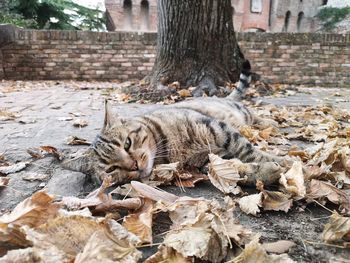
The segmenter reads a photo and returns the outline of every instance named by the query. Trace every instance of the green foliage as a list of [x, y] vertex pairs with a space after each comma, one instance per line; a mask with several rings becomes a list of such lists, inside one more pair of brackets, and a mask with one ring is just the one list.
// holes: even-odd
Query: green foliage
[[75, 3], [71, 0], [13, 0], [8, 8], [8, 12], [4, 12], [0, 13], [0, 23], [12, 23], [16, 25], [28, 28], [45, 29], [77, 30], [104, 30], [105, 26], [105, 17], [102, 11], [85, 7]]
[[346, 18], [346, 16], [350, 14], [350, 7], [339, 8], [333, 7], [325, 7], [327, 8], [322, 8], [319, 12], [317, 16], [323, 23], [324, 28], [328, 30], [334, 28], [335, 25], [339, 22]]

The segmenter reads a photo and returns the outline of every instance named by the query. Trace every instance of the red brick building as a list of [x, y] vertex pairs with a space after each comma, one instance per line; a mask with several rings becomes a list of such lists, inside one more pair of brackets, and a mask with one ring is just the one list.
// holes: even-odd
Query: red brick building
[[[320, 6], [327, 4], [327, 0], [231, 0], [233, 11], [233, 19], [236, 32], [237, 31], [297, 32], [312, 32], [316, 30], [317, 26], [317, 21], [315, 17]], [[107, 15], [107, 29], [110, 31], [157, 31], [157, 0], [105, 0], [106, 11]]]

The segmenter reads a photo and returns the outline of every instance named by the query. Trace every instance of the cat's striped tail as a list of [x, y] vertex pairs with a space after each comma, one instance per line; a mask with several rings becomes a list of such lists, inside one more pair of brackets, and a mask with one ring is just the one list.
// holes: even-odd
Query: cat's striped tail
[[249, 60], [245, 60], [242, 65], [242, 69], [238, 86], [228, 97], [229, 98], [237, 101], [241, 100], [244, 96], [250, 84], [251, 80], [251, 66]]

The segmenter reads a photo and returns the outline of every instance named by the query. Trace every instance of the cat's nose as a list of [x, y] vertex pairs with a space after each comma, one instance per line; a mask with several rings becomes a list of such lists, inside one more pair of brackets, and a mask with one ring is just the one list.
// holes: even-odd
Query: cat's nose
[[136, 160], [132, 162], [134, 163], [133, 164], [131, 168], [133, 171], [137, 171], [139, 168], [138, 169], [138, 164]]

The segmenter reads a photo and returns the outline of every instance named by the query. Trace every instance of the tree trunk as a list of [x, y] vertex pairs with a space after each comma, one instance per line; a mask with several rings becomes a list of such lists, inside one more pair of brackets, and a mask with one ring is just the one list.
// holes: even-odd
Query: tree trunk
[[205, 86], [216, 89], [216, 85], [223, 85], [224, 82], [234, 82], [238, 80], [240, 72], [241, 65], [244, 59], [236, 40], [233, 26], [232, 13], [232, 8], [230, 0], [158, 0], [158, 26], [157, 55], [151, 78], [151, 86], [156, 87], [160, 84], [165, 85], [178, 80], [182, 86]]

